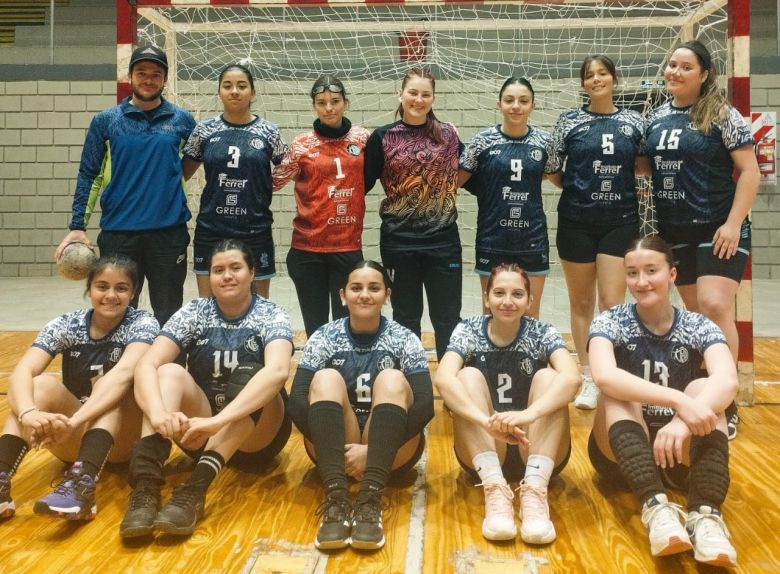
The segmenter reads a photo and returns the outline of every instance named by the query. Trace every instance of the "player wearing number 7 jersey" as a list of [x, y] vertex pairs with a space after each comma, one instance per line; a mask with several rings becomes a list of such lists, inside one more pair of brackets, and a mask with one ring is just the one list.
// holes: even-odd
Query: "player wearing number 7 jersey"
[[[292, 385], [289, 407], [292, 418], [305, 437], [307, 452], [317, 464], [326, 497], [319, 511], [322, 517], [314, 543], [320, 549], [337, 549], [350, 545], [363, 549], [379, 549], [385, 542], [381, 514], [381, 494], [392, 472], [402, 473], [412, 467], [420, 457], [424, 448], [423, 428], [433, 416], [433, 396], [427, 360], [421, 342], [410, 330], [381, 316], [381, 308], [390, 295], [390, 280], [385, 269], [375, 261], [361, 261], [351, 271], [340, 297], [349, 310], [349, 316], [329, 323], [318, 330], [307, 342]], [[353, 507], [347, 496], [347, 475], [360, 481], [360, 491]]]
[[296, 207], [291, 244], [286, 261], [289, 274], [295, 285], [307, 336], [329, 321], [329, 313], [335, 319], [347, 316], [346, 308], [341, 305], [339, 292], [353, 266], [362, 259], [362, 235], [365, 210], [365, 188], [363, 174], [366, 142], [370, 133], [367, 129], [354, 125], [344, 116], [348, 103], [345, 87], [339, 79], [326, 74], [316, 80], [310, 93], [317, 118], [311, 131], [296, 137], [273, 175], [273, 191], [278, 191], [291, 180], [295, 181], [294, 187]]
[[569, 458], [571, 446], [567, 403], [574, 397], [579, 380], [576, 366], [556, 328], [525, 315], [531, 304], [531, 285], [527, 274], [514, 263], [497, 265], [488, 279], [484, 302], [491, 314], [463, 320], [454, 331], [447, 350], [436, 372], [435, 384], [453, 418], [456, 457], [467, 474], [484, 488], [485, 512], [482, 531], [486, 539], [495, 540], [513, 539], [516, 535], [512, 500], [514, 495], [506, 480], [521, 480], [520, 489], [522, 520], [521, 537], [526, 543], [538, 544], [551, 543], [556, 537], [547, 502], [547, 489], [550, 477], [562, 471]]
[[254, 257], [255, 289], [262, 297], [269, 298], [270, 280], [276, 273], [274, 245], [271, 230], [273, 216], [270, 208], [272, 197], [271, 165], [280, 163], [287, 148], [277, 126], [251, 112], [250, 106], [255, 94], [253, 78], [249, 69], [239, 63], [224, 68], [219, 77], [219, 95], [224, 107], [222, 115], [201, 121], [194, 129], [184, 148], [183, 170], [185, 179], [189, 179], [202, 163], [204, 167], [206, 182], [202, 192], [193, 240], [194, 266], [200, 297], [211, 295], [209, 284], [209, 255], [221, 239], [239, 239], [250, 247]]

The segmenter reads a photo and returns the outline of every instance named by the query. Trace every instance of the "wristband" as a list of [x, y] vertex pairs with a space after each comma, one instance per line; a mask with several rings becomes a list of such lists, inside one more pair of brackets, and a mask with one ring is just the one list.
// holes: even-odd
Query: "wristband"
[[18, 416], [17, 415], [18, 422], [22, 423], [22, 418], [27, 414], [33, 411], [38, 411], [37, 407], [33, 406], [32, 406], [20, 412]]

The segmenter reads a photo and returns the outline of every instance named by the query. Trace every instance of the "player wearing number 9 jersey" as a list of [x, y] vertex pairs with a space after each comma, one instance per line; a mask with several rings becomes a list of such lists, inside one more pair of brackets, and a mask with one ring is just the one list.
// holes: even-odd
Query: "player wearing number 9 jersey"
[[[139, 274], [136, 264], [125, 256], [114, 255], [101, 258], [89, 271], [86, 284], [92, 308], [67, 313], [48, 323], [16, 366], [9, 379], [8, 396], [9, 413], [0, 436], [0, 517], [7, 518], [14, 514], [15, 506], [10, 493], [11, 478], [30, 447], [48, 447], [54, 455], [65, 461], [75, 461], [53, 493], [37, 501], [34, 512], [64, 517], [72, 520], [93, 518], [96, 512], [95, 486], [105, 461], [120, 462], [129, 459], [131, 445], [140, 433], [140, 416], [132, 394], [134, 368], [142, 355], [148, 350], [159, 330], [157, 322], [149, 313], [129, 306], [139, 286]], [[57, 354], [62, 354], [62, 376], [52, 372], [44, 372]]]
[[311, 131], [296, 137], [273, 175], [274, 192], [291, 180], [295, 181], [296, 214], [292, 224], [293, 229], [291, 245], [286, 261], [289, 274], [295, 285], [307, 336], [311, 336], [318, 328], [328, 322], [330, 313], [334, 319], [346, 316], [346, 308], [341, 305], [339, 292], [353, 266], [362, 259], [362, 235], [365, 210], [364, 152], [369, 133], [367, 129], [353, 125], [344, 115], [348, 102], [343, 84], [338, 78], [326, 74], [316, 80], [310, 94], [317, 117]]
[[530, 298], [531, 285], [527, 274], [515, 264], [496, 265], [488, 281], [483, 303], [492, 314], [463, 320], [453, 332], [447, 351], [436, 372], [435, 384], [454, 420], [455, 454], [465, 472], [484, 487], [485, 513], [482, 529], [484, 537], [491, 540], [513, 539], [517, 534], [513, 514], [513, 493], [506, 480], [522, 480], [520, 487], [522, 519], [521, 537], [526, 543], [540, 544], [552, 542], [556, 536], [547, 505], [547, 488], [550, 477], [564, 469], [570, 454], [570, 436], [567, 404], [573, 397], [579, 381], [576, 365], [555, 328], [526, 315], [531, 303]]
[[[381, 316], [381, 308], [390, 295], [390, 279], [382, 266], [372, 261], [360, 261], [349, 275], [340, 297], [349, 310], [349, 317], [334, 321], [320, 328], [307, 342], [293, 382], [289, 405], [292, 418], [306, 438], [307, 451], [316, 462], [325, 489], [325, 500], [320, 510], [322, 518], [315, 542], [318, 548], [332, 549], [343, 548], [348, 544], [361, 549], [378, 549], [385, 543], [381, 515], [381, 495], [392, 470], [399, 473], [411, 468], [421, 456], [424, 446], [423, 429], [433, 415], [433, 396], [427, 360], [421, 342], [410, 330]], [[360, 491], [353, 508], [347, 497], [347, 475], [360, 481]]]
[[[286, 443], [291, 431], [291, 422], [286, 412], [284, 385], [287, 379], [292, 351], [292, 329], [287, 313], [274, 303], [258, 296], [251, 290], [254, 273], [252, 252], [241, 241], [230, 239], [219, 242], [210, 257], [210, 286], [214, 296], [192, 300], [171, 317], [136, 370], [135, 397], [144, 413], [143, 437], [135, 445], [130, 467], [129, 482], [133, 489], [128, 509], [120, 527], [120, 536], [127, 538], [149, 535], [156, 529], [169, 534], [190, 535], [203, 514], [206, 491], [226, 462], [246, 472], [259, 472], [265, 469]], [[170, 452], [173, 440], [197, 461], [191, 476], [175, 489], [171, 498], [158, 513], [161, 486], [165, 483], [162, 468]], [[187, 354], [187, 369], [175, 362], [181, 353]]]
[[209, 256], [219, 240], [229, 238], [240, 239], [250, 247], [255, 260], [255, 290], [264, 297], [269, 297], [270, 279], [276, 274], [274, 245], [271, 230], [273, 219], [271, 210], [272, 190], [271, 165], [279, 165], [287, 148], [277, 126], [251, 112], [250, 106], [255, 94], [253, 78], [248, 68], [238, 63], [224, 68], [219, 77], [219, 95], [224, 107], [222, 115], [201, 121], [194, 129], [184, 148], [183, 170], [185, 179], [189, 179], [200, 165], [204, 165], [206, 182], [202, 192], [193, 241], [195, 271], [200, 297], [209, 297]]

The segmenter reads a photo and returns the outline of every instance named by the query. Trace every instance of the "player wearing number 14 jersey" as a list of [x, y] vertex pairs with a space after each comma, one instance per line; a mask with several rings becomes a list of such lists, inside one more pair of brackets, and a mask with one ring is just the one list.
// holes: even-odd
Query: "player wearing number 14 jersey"
[[210, 253], [220, 239], [240, 239], [250, 247], [255, 259], [255, 287], [257, 292], [267, 298], [269, 294], [270, 280], [275, 274], [275, 254], [271, 229], [273, 218], [271, 210], [272, 190], [271, 165], [279, 165], [287, 148], [277, 126], [251, 112], [250, 105], [255, 94], [252, 75], [243, 65], [231, 65], [223, 70], [219, 79], [219, 94], [225, 108], [222, 115], [204, 120], [195, 127], [184, 149], [184, 178], [190, 178], [202, 162], [204, 166], [206, 183], [202, 192], [194, 236], [194, 268], [201, 298], [210, 295], [208, 275]]

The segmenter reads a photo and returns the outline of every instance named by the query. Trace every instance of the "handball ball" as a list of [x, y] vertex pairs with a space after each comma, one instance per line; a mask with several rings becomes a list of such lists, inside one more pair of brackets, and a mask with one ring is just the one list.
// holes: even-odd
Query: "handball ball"
[[64, 278], [72, 280], [81, 280], [86, 277], [91, 266], [98, 258], [94, 250], [85, 244], [80, 242], [74, 242], [66, 245], [57, 263], [57, 267], [59, 272]]

